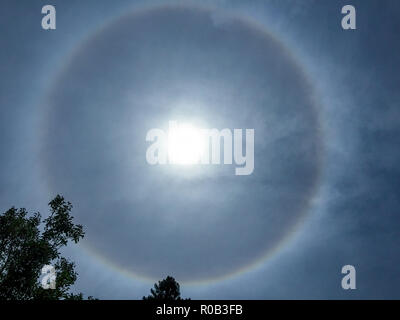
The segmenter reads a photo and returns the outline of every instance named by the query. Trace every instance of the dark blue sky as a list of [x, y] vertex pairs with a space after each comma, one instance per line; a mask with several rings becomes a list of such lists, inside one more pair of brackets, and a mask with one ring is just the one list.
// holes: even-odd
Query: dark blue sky
[[[147, 294], [154, 281], [172, 273], [181, 283], [183, 295], [195, 298], [254, 299], [283, 298], [400, 298], [399, 239], [399, 152], [400, 104], [399, 83], [400, 5], [395, 0], [375, 1], [321, 1], [309, 0], [211, 1], [201, 2], [137, 1], [52, 1], [57, 10], [57, 30], [41, 30], [41, 8], [47, 1], [3, 1], [0, 16], [0, 210], [4, 211], [14, 205], [47, 214], [46, 203], [59, 192], [73, 203], [75, 218], [86, 227], [87, 236], [81, 245], [64, 250], [76, 263], [79, 276], [74, 289], [100, 298], [135, 299]], [[148, 166], [145, 162], [146, 130], [166, 124], [172, 118], [188, 121], [203, 121], [216, 128], [255, 128], [255, 172], [249, 177], [233, 176], [229, 167], [203, 168], [192, 171]], [[341, 7], [352, 3], [357, 9], [357, 30], [344, 31], [341, 27]], [[357, 290], [346, 291], [341, 288], [341, 266], [353, 264], [357, 271]], [[174, 4], [160, 10], [158, 4]]]

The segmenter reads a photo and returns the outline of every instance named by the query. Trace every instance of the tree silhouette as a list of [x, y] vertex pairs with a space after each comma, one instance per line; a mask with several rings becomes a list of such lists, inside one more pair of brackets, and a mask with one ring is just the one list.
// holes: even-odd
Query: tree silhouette
[[178, 282], [172, 277], [170, 276], [166, 276], [168, 277], [162, 280], [163, 281], [158, 281], [158, 284], [154, 283], [154, 289], [150, 289], [151, 293], [151, 295], [147, 296], [148, 297], [143, 296], [143, 300], [183, 300], [180, 296], [180, 286]]
[[[58, 195], [49, 203], [51, 215], [42, 222], [40, 213], [35, 213], [29, 218], [25, 209], [17, 209], [13, 207], [0, 215], [0, 300], [9, 300], [48, 299], [54, 300], [65, 299], [83, 299], [83, 294], [73, 294], [68, 292], [70, 287], [77, 280], [77, 274], [74, 270], [75, 264], [62, 257], [59, 250], [73, 240], [76, 244], [84, 235], [82, 226], [73, 224], [71, 213], [72, 206], [70, 202], [66, 202], [62, 196]], [[43, 289], [39, 281], [43, 265], [53, 265], [56, 272], [56, 289]]]

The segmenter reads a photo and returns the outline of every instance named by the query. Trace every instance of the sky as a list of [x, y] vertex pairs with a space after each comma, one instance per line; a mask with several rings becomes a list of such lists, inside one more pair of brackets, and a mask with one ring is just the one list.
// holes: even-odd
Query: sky
[[[43, 30], [41, 9], [47, 1], [3, 1], [0, 17], [0, 212], [14, 206], [48, 215], [47, 203], [58, 193], [74, 204], [73, 217], [85, 228], [85, 238], [77, 245], [69, 246], [62, 252], [75, 262], [79, 277], [72, 290], [103, 299], [140, 299], [156, 281], [172, 274], [181, 285], [182, 295], [197, 299], [400, 299], [399, 238], [399, 155], [400, 101], [399, 84], [400, 4], [394, 0], [377, 1], [299, 0], [119, 1], [51, 1], [56, 9], [56, 30]], [[245, 176], [235, 175], [235, 165], [151, 165], [146, 162], [146, 132], [153, 128], [167, 129], [171, 119], [208, 128], [255, 129], [254, 172]], [[341, 8], [350, 3], [357, 9], [356, 30], [343, 30]], [[343, 290], [341, 269], [345, 264], [356, 267], [356, 290]]]

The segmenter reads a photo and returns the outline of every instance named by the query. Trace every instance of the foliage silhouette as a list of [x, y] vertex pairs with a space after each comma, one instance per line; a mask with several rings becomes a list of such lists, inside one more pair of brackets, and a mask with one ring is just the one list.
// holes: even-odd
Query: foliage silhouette
[[165, 300], [169, 301], [174, 300], [191, 300], [189, 299], [182, 299], [180, 296], [180, 286], [178, 282], [172, 277], [170, 276], [166, 276], [168, 277], [162, 280], [163, 281], [158, 281], [158, 284], [154, 283], [154, 289], [150, 289], [151, 293], [151, 295], [147, 296], [148, 297], [143, 296], [143, 300]]
[[[60, 255], [60, 249], [72, 241], [76, 243], [84, 236], [83, 226], [74, 224], [71, 214], [72, 206], [70, 202], [66, 202], [62, 196], [58, 195], [49, 203], [50, 211], [50, 216], [42, 221], [40, 213], [34, 213], [30, 218], [24, 208], [18, 209], [13, 207], [4, 213], [0, 214], [0, 300], [29, 300], [33, 299], [48, 300], [58, 300], [65, 299], [82, 300], [84, 295], [67, 292], [77, 279], [77, 274], [74, 269], [75, 264]], [[55, 267], [56, 275], [56, 289], [43, 289], [39, 280], [41, 276], [41, 270], [44, 265], [51, 265]]]

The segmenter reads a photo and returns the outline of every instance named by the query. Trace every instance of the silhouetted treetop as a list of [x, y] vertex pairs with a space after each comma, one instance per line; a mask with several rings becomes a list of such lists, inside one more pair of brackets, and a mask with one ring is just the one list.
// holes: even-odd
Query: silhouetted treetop
[[151, 295], [147, 296], [148, 297], [143, 296], [143, 300], [183, 300], [180, 296], [180, 286], [178, 282], [172, 277], [170, 276], [166, 276], [168, 277], [161, 281], [158, 281], [158, 284], [154, 284], [154, 289], [151, 289]]
[[[59, 250], [71, 241], [78, 242], [84, 235], [83, 226], [74, 224], [71, 214], [72, 205], [58, 194], [49, 204], [51, 215], [44, 220], [42, 229], [41, 226], [42, 222], [40, 213], [35, 213], [29, 217], [26, 210], [13, 207], [4, 213], [0, 214], [0, 300], [55, 299], [82, 299], [82, 294], [73, 294], [68, 292], [70, 287], [77, 280], [77, 274], [74, 269], [75, 264], [62, 257]], [[52, 265], [56, 273], [56, 289], [43, 289], [39, 280], [44, 265]]]

